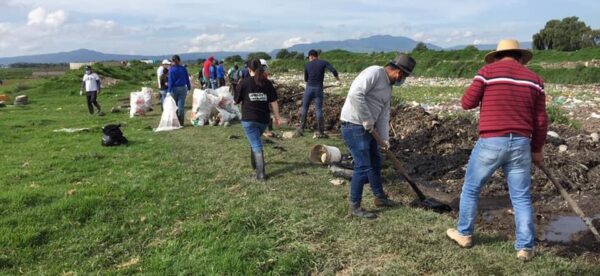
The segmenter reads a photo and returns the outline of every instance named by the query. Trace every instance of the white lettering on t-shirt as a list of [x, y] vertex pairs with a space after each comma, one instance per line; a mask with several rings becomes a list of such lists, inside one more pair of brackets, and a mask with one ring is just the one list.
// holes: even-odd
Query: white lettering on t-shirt
[[261, 101], [262, 102], [266, 102], [267, 100], [267, 96], [265, 93], [260, 92], [256, 93], [248, 93], [250, 101], [255, 102]]

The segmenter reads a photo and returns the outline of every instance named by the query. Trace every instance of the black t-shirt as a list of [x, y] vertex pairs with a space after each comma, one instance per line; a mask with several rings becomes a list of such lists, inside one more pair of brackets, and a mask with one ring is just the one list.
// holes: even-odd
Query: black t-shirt
[[263, 81], [263, 86], [258, 86], [255, 82], [253, 77], [242, 80], [236, 88], [234, 99], [236, 103], [242, 103], [242, 121], [253, 121], [261, 123], [268, 124], [270, 120], [270, 114], [269, 103], [276, 101], [278, 99], [276, 91], [271, 82], [268, 80]]

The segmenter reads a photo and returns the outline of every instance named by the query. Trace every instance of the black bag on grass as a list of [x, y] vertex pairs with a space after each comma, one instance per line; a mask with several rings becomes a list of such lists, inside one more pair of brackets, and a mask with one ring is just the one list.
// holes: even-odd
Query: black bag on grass
[[103, 132], [102, 139], [102, 145], [105, 146], [116, 146], [124, 144], [124, 145], [128, 144], [128, 140], [124, 137], [122, 132], [120, 129], [121, 125], [119, 124], [108, 124], [103, 127], [102, 132]]

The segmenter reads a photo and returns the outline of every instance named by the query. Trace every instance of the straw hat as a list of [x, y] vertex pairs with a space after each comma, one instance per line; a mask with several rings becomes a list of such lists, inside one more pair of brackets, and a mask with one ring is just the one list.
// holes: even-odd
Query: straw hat
[[504, 39], [499, 42], [495, 51], [490, 52], [486, 54], [484, 60], [488, 64], [493, 62], [497, 53], [509, 51], [513, 51], [520, 52], [522, 56], [522, 61], [524, 65], [531, 60], [533, 55], [531, 51], [526, 49], [521, 49], [517, 40], [509, 39]]

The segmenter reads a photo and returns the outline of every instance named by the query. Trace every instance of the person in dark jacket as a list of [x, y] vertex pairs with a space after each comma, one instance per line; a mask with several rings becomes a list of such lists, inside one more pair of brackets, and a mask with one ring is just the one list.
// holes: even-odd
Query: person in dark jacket
[[254, 170], [256, 168], [257, 180], [266, 181], [265, 166], [263, 148], [261, 137], [269, 122], [270, 118], [270, 110], [274, 115], [274, 123], [277, 128], [280, 124], [279, 108], [277, 101], [277, 93], [271, 82], [264, 77], [264, 69], [257, 58], [248, 62], [248, 66], [250, 77], [241, 80], [237, 86], [234, 97], [235, 103], [242, 105], [242, 117], [241, 121], [247, 138], [251, 147], [251, 164]]
[[323, 84], [325, 70], [329, 70], [337, 80], [337, 85], [340, 84], [338, 73], [334, 67], [327, 61], [319, 59], [317, 50], [309, 50], [308, 57], [309, 61], [304, 68], [304, 79], [306, 83], [301, 114], [300, 124], [295, 133], [295, 137], [302, 136], [306, 123], [307, 115], [309, 107], [313, 99], [315, 100], [316, 104], [315, 108], [316, 110], [317, 127], [318, 133], [314, 136], [317, 138], [327, 138], [328, 136], [324, 133], [325, 123], [323, 109], [323, 97], [324, 99]]

